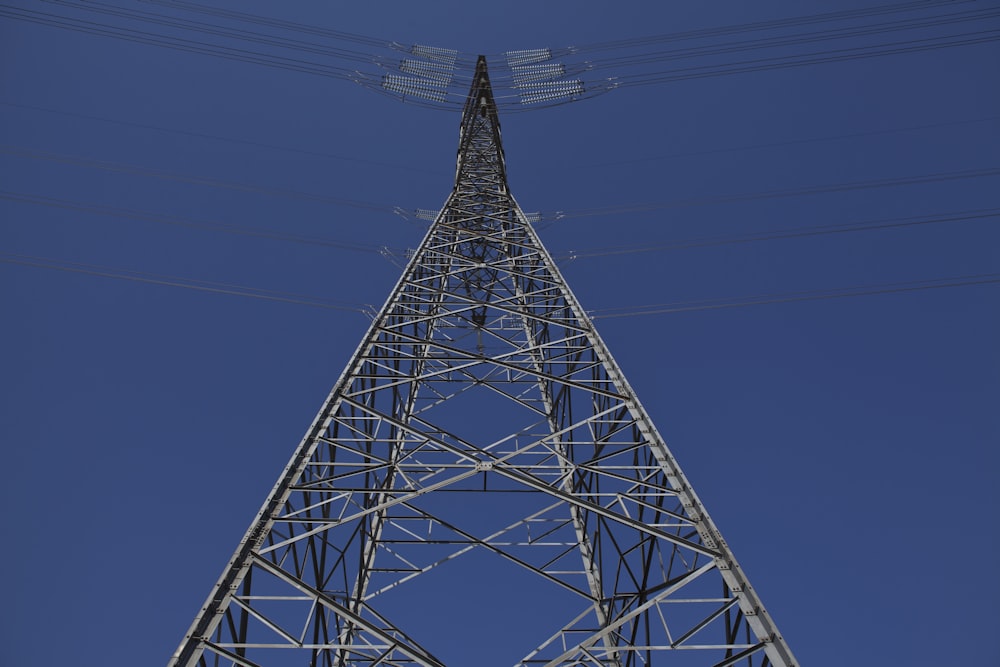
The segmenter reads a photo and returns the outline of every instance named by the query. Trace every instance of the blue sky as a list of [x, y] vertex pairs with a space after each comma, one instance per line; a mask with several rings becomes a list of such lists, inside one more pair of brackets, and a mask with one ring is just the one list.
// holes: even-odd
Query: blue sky
[[[910, 12], [568, 54], [563, 63], [592, 65], [587, 82], [690, 67], [723, 68], [754, 59], [819, 54], [815, 64], [634, 85], [554, 108], [521, 108], [513, 98], [500, 111], [512, 192], [526, 211], [541, 211], [540, 232], [802, 664], [993, 664], [1000, 655], [991, 633], [997, 625], [998, 493], [1000, 368], [998, 291], [1000, 110], [996, 2], [954, 2]], [[15, 19], [12, 8], [197, 40], [215, 48], [236, 42], [57, 3], [21, 1], [0, 5], [0, 245], [2, 498], [8, 510], [0, 661], [10, 665], [50, 664], [53, 649], [81, 664], [165, 663], [368, 325], [364, 312], [382, 303], [427, 225], [411, 212], [441, 207], [452, 186], [459, 110], [398, 101], [347, 80], [186, 52]], [[213, 2], [198, 6], [233, 9], [363, 36], [487, 54], [498, 78], [506, 50], [574, 46], [882, 6], [875, 2], [661, 2], [431, 3]], [[976, 20], [822, 40], [812, 32], [938, 17], [983, 11]], [[831, 62], [831, 50], [940, 43], [973, 32], [982, 43]], [[247, 25], [151, 3], [108, 0], [114, 6], [247, 29]], [[398, 59], [391, 49], [255, 25], [256, 30]], [[727, 46], [727, 52], [639, 66], [635, 58], [668, 49]], [[732, 51], [733, 40], [803, 38], [781, 48]], [[297, 54], [311, 61], [378, 73], [378, 65]], [[881, 294], [815, 299], [844, 287]], [[250, 288], [277, 299], [248, 298]], [[292, 53], [259, 45], [268, 56]]]

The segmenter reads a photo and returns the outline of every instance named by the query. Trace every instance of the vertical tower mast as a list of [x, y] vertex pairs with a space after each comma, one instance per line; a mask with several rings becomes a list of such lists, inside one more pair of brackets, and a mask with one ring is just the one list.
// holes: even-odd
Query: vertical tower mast
[[[515, 652], [517, 665], [779, 665], [798, 664], [732, 554], [594, 328], [508, 190], [498, 117], [484, 58], [480, 57], [462, 119], [454, 189], [264, 504], [168, 666], [213, 665], [435, 666], [458, 662], [454, 648], [463, 642], [447, 619], [463, 613], [463, 595], [480, 606], [492, 603], [473, 592], [475, 578], [511, 577], [512, 585], [532, 582], [524, 607], [545, 606], [545, 620], [515, 633], [497, 626], [498, 643]], [[476, 662], [494, 665], [493, 657], [483, 653]]]

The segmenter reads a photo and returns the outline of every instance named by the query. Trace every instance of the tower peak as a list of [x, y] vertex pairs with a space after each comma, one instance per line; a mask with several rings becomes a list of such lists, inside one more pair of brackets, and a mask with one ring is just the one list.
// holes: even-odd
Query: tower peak
[[479, 55], [470, 91], [463, 109], [458, 150], [455, 188], [465, 179], [472, 178], [478, 179], [489, 178], [495, 187], [506, 193], [508, 188], [504, 154], [497, 108], [489, 76], [487, 61], [485, 55]]

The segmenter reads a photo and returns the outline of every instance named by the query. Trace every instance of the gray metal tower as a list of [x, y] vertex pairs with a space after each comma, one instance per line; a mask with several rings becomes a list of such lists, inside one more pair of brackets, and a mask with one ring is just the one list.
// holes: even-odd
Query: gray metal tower
[[499, 125], [485, 59], [480, 57], [462, 118], [455, 188], [244, 537], [174, 656], [169, 667], [204, 665], [276, 666], [477, 665], [705, 665], [797, 665], [791, 652], [653, 424], [508, 189]]

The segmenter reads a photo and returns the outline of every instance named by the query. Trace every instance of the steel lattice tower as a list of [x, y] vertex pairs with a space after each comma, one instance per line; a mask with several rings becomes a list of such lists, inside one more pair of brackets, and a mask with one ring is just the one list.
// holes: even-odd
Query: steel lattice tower
[[[451, 614], [474, 613], [475, 606], [491, 604], [475, 594], [477, 580], [511, 576], [512, 588], [531, 582], [523, 606], [543, 608], [542, 620], [514, 635], [497, 626], [498, 642], [522, 656], [517, 665], [695, 665], [790, 666], [798, 664], [729, 549], [589, 320], [508, 189], [498, 118], [484, 58], [480, 57], [462, 119], [455, 187], [231, 559], [169, 665], [312, 666], [445, 665], [448, 646], [458, 642], [445, 612], [464, 596], [475, 603]], [[486, 653], [477, 663], [496, 664]]]

